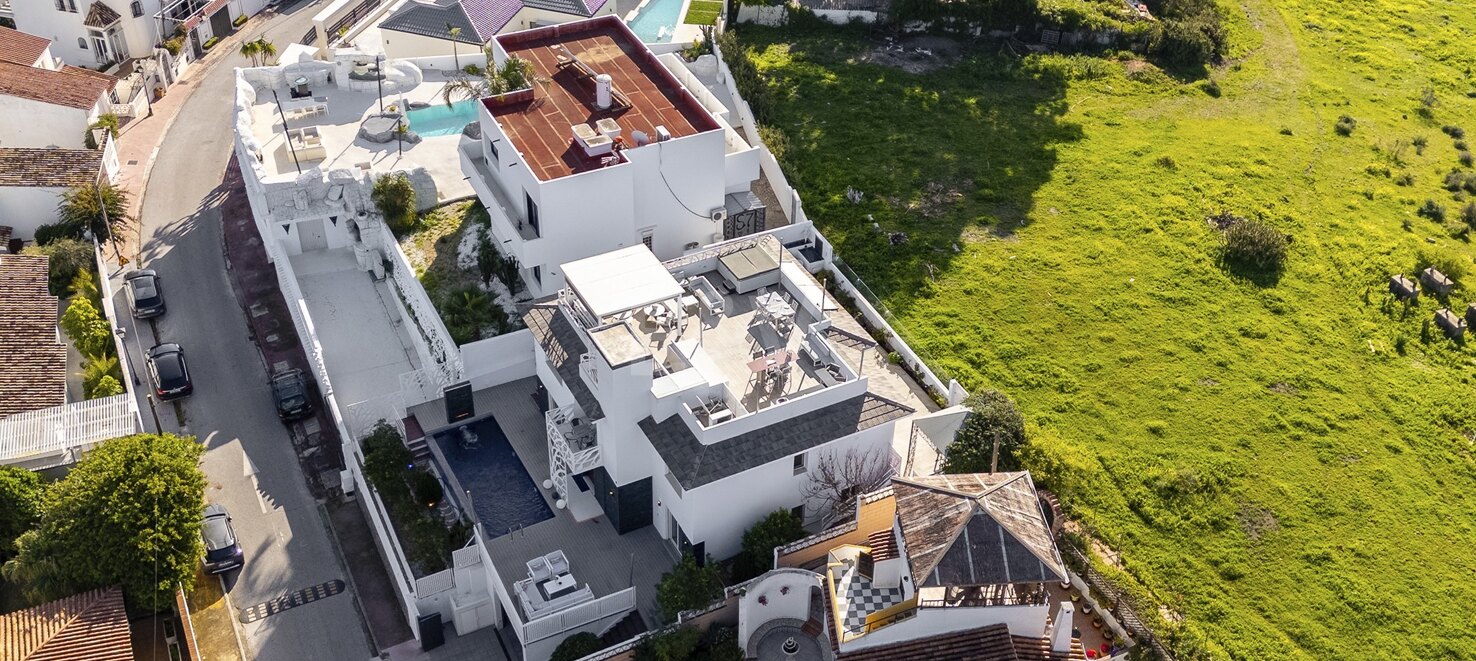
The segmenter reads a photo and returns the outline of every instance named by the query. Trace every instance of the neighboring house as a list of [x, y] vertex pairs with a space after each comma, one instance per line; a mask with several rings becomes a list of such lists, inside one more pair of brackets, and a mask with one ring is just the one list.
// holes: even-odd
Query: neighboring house
[[102, 73], [64, 64], [52, 56], [45, 39], [35, 35], [0, 27], [0, 147], [48, 147], [83, 148], [86, 130], [99, 116], [110, 112], [118, 100], [115, 93], [118, 79]]
[[452, 54], [452, 26], [460, 30], [454, 41], [470, 46], [463, 49], [476, 53], [498, 34], [563, 23], [596, 16], [613, 15], [616, 7], [615, 0], [400, 0], [378, 24], [385, 54], [391, 58], [446, 56]]
[[29, 0], [14, 4], [17, 29], [53, 40], [52, 50], [59, 58], [72, 65], [96, 69], [135, 58], [153, 57], [153, 47], [159, 40], [153, 16], [161, 10], [159, 0]]
[[1087, 658], [1075, 629], [1094, 630], [1078, 621], [1072, 602], [1060, 585], [1069, 578], [1028, 472], [893, 478], [890, 487], [858, 497], [855, 520], [776, 550], [779, 567], [744, 586], [740, 599], [739, 642], [751, 658], [785, 658], [785, 643], [804, 649], [805, 658], [850, 661], [980, 659], [1058, 661]]
[[[723, 239], [755, 233], [784, 222], [779, 214], [767, 211], [750, 190], [760, 175], [758, 148], [750, 145], [727, 123], [725, 110], [700, 85], [690, 90], [667, 65], [642, 43], [619, 18], [609, 16], [499, 36], [492, 41], [495, 59], [499, 64], [514, 56], [531, 63], [539, 81], [530, 89], [480, 100], [476, 105], [482, 140], [462, 143], [462, 168], [492, 218], [491, 230], [502, 252], [519, 262], [523, 281], [535, 296], [548, 296], [563, 288], [565, 280], [558, 265], [624, 247], [645, 244], [662, 260]], [[698, 101], [695, 90], [710, 100]], [[670, 65], [685, 71], [676, 59]]]
[[0, 615], [0, 657], [12, 661], [131, 661], [135, 660], [130, 625], [121, 588], [113, 587], [94, 590], [29, 608]]
[[102, 149], [49, 149], [0, 147], [0, 220], [12, 227], [14, 238], [31, 240], [37, 228], [44, 224], [55, 223], [57, 206], [63, 193], [69, 189], [100, 181], [111, 182], [119, 169], [117, 153], [112, 140], [105, 140]]
[[[0, 419], [23, 412], [63, 405], [66, 401], [67, 351], [58, 332], [59, 300], [48, 292], [48, 260], [47, 256], [5, 254], [0, 251], [0, 365], [5, 365], [0, 371]], [[6, 172], [5, 164], [0, 164], [0, 177]]]

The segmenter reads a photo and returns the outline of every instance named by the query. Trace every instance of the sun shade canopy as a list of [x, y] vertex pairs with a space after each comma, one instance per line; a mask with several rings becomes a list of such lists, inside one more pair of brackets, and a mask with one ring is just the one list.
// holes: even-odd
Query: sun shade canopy
[[683, 294], [682, 288], [656, 257], [643, 244], [564, 264], [563, 268], [566, 282], [592, 314], [600, 318], [636, 309], [651, 304], [679, 297]]

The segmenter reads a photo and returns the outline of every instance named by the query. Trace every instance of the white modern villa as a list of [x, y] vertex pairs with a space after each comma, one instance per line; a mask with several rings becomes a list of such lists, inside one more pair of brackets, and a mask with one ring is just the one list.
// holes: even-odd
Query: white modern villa
[[751, 189], [760, 176], [759, 151], [728, 124], [728, 110], [702, 86], [686, 84], [692, 77], [674, 54], [656, 55], [617, 18], [609, 16], [497, 36], [491, 43], [496, 63], [514, 56], [531, 64], [540, 85], [483, 100], [476, 106], [483, 139], [462, 149], [462, 168], [493, 219], [492, 230], [503, 252], [520, 263], [527, 288], [536, 296], [553, 295], [566, 285], [558, 265], [621, 247], [644, 244], [659, 258], [668, 259], [714, 242], [754, 233], [786, 222], [777, 211], [770, 215]]
[[[963, 388], [936, 378], [838, 269], [833, 247], [808, 221], [750, 122], [728, 123], [748, 111], [711, 59], [697, 65], [641, 44], [616, 17], [596, 18], [496, 37], [493, 60], [517, 56], [532, 63], [540, 81], [530, 88], [448, 109], [439, 101], [445, 57], [386, 60], [363, 50], [290, 45], [277, 65], [237, 70], [234, 149], [252, 211], [254, 221], [344, 448], [343, 490], [362, 503], [413, 630], [451, 624], [459, 637], [494, 631], [524, 659], [540, 661], [573, 632], [590, 632], [616, 644], [661, 622], [654, 585], [685, 552], [704, 562], [736, 554], [744, 530], [775, 509], [795, 510], [816, 529], [832, 518], [806, 492], [825, 463], [866, 456], [902, 476], [931, 476], [962, 414]], [[390, 172], [408, 173], [422, 208], [474, 195], [487, 207], [492, 245], [516, 259], [532, 297], [516, 304], [524, 328], [458, 346], [370, 196], [374, 181]], [[471, 532], [438, 572], [415, 560], [364, 469], [363, 437], [382, 425], [394, 427], [422, 469], [444, 483], [443, 521]], [[841, 306], [827, 285], [857, 301], [852, 312]], [[393, 129], [402, 118], [415, 139]]]

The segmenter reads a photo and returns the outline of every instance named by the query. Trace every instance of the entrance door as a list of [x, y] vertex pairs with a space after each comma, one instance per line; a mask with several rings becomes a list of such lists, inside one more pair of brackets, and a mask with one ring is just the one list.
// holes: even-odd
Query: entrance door
[[204, 53], [199, 36], [197, 28], [189, 31], [189, 39], [194, 61], [202, 58]]
[[232, 25], [228, 7], [224, 7], [210, 17], [210, 27], [212, 35], [222, 40], [232, 32]]
[[324, 222], [322, 218], [318, 218], [297, 223], [302, 251], [323, 250], [328, 248], [328, 243], [326, 237]]

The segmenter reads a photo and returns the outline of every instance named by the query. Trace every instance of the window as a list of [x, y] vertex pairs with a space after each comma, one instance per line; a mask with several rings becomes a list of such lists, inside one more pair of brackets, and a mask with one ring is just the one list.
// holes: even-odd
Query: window
[[87, 42], [86, 38], [80, 37], [78, 39], [78, 46], [80, 49], [87, 50], [88, 48]]
[[143, 15], [143, 9], [140, 1], [136, 0], [130, 4], [130, 10], [133, 17], [139, 17]]
[[801, 504], [791, 509], [791, 511], [799, 520], [803, 522], [805, 518], [805, 509], [803, 504]]
[[541, 266], [533, 266], [532, 273], [535, 281], [541, 286]]
[[806, 461], [804, 452], [793, 456], [793, 473], [796, 475], [806, 472]]
[[65, 11], [65, 0], [55, 0], [55, 6], [58, 11]]
[[77, 5], [75, 0], [67, 0], [68, 11], [72, 13], [78, 13]]
[[525, 191], [525, 205], [528, 224], [533, 228], [535, 234], [541, 234], [539, 226], [538, 209], [537, 203], [531, 199], [531, 195]]
[[500, 162], [500, 157], [494, 141], [490, 139], [487, 141], [488, 153], [489, 154], [491, 163], [495, 165]]

